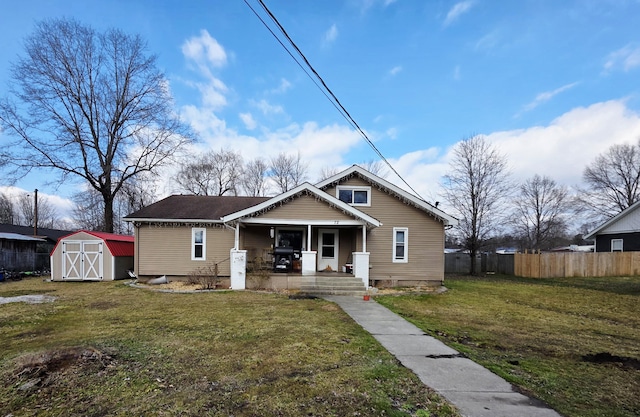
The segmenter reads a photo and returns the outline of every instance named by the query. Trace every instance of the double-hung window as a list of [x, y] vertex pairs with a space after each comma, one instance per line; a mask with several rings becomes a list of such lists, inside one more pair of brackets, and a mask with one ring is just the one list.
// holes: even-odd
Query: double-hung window
[[395, 263], [404, 263], [408, 262], [408, 228], [404, 227], [393, 227], [393, 256], [392, 261]]
[[614, 252], [622, 252], [623, 250], [623, 239], [612, 239], [611, 242], [611, 251]]
[[192, 228], [191, 251], [191, 260], [206, 260], [206, 228]]
[[371, 187], [365, 186], [338, 186], [336, 192], [336, 197], [340, 200], [344, 202], [353, 206], [371, 206]]

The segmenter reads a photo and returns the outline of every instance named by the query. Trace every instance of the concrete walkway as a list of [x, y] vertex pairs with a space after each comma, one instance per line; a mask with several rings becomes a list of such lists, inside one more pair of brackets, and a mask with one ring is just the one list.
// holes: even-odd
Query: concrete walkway
[[374, 301], [363, 301], [362, 298], [350, 296], [325, 296], [324, 298], [337, 304], [376, 339], [406, 367], [412, 370], [424, 384], [435, 390], [458, 408], [465, 417], [561, 417], [558, 413], [539, 401], [516, 392], [510, 383], [469, 359], [463, 357], [460, 353], [434, 338], [427, 335], [420, 329]]

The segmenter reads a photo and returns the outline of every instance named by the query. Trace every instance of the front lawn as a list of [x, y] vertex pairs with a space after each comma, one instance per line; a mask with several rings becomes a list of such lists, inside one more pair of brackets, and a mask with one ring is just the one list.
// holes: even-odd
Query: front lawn
[[0, 304], [0, 416], [102, 416], [106, 415], [229, 416], [296, 416], [305, 415], [328, 416], [458, 416], [452, 407], [429, 389], [336, 306], [323, 300], [291, 300], [285, 295], [245, 292], [214, 292], [191, 294], [162, 293], [128, 287], [122, 282], [74, 283], [52, 283], [32, 278], [21, 281], [0, 283], [0, 297], [40, 294], [56, 297], [54, 302], [39, 304], [14, 303]]
[[598, 416], [640, 416], [640, 277], [600, 278], [533, 279], [506, 277], [472, 278], [458, 277], [445, 279], [449, 291], [440, 295], [377, 296], [376, 300], [414, 323], [427, 333], [434, 336], [528, 392], [543, 400], [564, 415], [577, 417]]

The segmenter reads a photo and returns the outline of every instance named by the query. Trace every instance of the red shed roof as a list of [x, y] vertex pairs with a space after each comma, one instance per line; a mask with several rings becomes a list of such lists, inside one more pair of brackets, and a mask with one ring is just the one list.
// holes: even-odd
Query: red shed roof
[[86, 233], [99, 238], [104, 241], [112, 256], [126, 256], [130, 257], [134, 256], [134, 236], [114, 234], [112, 233], [89, 231], [83, 229], [60, 238], [51, 253], [53, 253], [60, 241], [79, 233]]

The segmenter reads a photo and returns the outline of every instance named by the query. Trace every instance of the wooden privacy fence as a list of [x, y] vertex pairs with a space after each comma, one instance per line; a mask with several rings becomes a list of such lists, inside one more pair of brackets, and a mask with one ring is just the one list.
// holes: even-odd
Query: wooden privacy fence
[[523, 277], [540, 278], [569, 277], [597, 277], [620, 276], [633, 276], [640, 275], [640, 252], [558, 252], [554, 253], [518, 253], [514, 255], [514, 275]]

